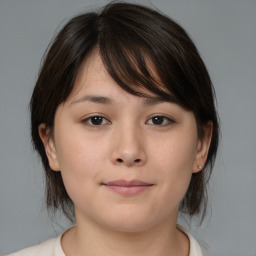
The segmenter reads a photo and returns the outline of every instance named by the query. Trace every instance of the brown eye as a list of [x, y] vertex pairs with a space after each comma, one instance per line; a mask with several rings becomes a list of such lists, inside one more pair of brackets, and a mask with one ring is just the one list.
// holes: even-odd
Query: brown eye
[[155, 125], [159, 125], [163, 124], [164, 118], [163, 116], [156, 116], [152, 118], [152, 123]]
[[158, 126], [166, 126], [171, 124], [175, 122], [171, 119], [165, 116], [157, 115], [158, 116], [154, 116], [150, 118], [147, 122], [147, 124]]
[[91, 119], [91, 123], [94, 125], [101, 125], [103, 121], [103, 117], [99, 116], [94, 116], [89, 119]]
[[84, 120], [83, 119], [83, 123], [84, 123], [90, 126], [98, 126], [105, 125], [110, 123], [107, 119], [101, 116], [93, 116], [89, 117]]

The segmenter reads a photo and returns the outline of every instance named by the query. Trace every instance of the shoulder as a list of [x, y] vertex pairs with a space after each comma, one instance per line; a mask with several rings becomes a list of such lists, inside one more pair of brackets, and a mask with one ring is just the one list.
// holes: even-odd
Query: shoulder
[[199, 244], [193, 236], [184, 228], [178, 225], [177, 228], [187, 236], [190, 242], [190, 252], [189, 256], [203, 256], [201, 249]]
[[59, 237], [50, 239], [46, 241], [41, 244], [35, 246], [29, 247], [20, 251], [7, 255], [5, 256], [65, 256], [64, 252], [62, 250], [60, 241], [61, 237], [61, 234]]

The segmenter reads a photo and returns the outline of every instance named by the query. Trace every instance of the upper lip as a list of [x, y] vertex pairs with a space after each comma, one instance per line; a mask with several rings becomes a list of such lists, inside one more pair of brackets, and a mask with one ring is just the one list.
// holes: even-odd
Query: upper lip
[[125, 187], [142, 186], [150, 186], [154, 184], [152, 184], [138, 180], [113, 180], [115, 181], [106, 182], [108, 183], [103, 183], [103, 185], [112, 186], [120, 186]]

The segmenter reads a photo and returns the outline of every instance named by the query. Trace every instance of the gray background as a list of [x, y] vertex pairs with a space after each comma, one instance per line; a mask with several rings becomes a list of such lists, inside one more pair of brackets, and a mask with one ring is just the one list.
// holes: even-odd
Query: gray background
[[[209, 70], [217, 93], [219, 114], [221, 119], [222, 137], [219, 154], [210, 185], [210, 200], [213, 209], [200, 228], [194, 220], [191, 225], [193, 233], [202, 244], [208, 248], [208, 254], [212, 256], [256, 256], [256, 168], [256, 84], [256, 1], [250, 0], [226, 0], [220, 1], [186, 0], [152, 0], [151, 3], [142, 0], [150, 6], [154, 5], [178, 21], [189, 33], [194, 40]], [[76, 14], [99, 6], [107, 1], [76, 0], [0, 0], [0, 208], [0, 254], [5, 254], [40, 242], [57, 235], [69, 225], [67, 221], [58, 217], [52, 220], [45, 210], [43, 202], [43, 188], [42, 167], [30, 144], [29, 129], [28, 103], [36, 78], [42, 56], [58, 25]]]

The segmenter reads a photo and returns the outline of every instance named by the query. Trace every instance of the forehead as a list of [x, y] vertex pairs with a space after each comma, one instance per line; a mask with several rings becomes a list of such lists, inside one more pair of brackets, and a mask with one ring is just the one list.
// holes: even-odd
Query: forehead
[[[102, 58], [98, 50], [94, 49], [90, 54], [84, 61], [82, 64], [76, 77], [73, 89], [69, 97], [73, 98], [80, 94], [83, 89], [91, 93], [95, 93], [100, 89], [101, 92], [108, 92], [114, 87], [119, 87], [120, 90], [123, 91], [123, 88], [117, 84], [107, 71], [105, 66], [103, 63]], [[157, 96], [157, 95], [153, 93], [143, 86], [139, 86], [135, 84], [129, 84], [130, 87], [140, 93], [145, 97], [151, 98]], [[153, 64], [152, 65], [148, 59], [148, 67], [154, 78], [160, 82], [155, 70]]]
[[89, 55], [84, 61], [81, 66], [78, 73], [77, 78], [76, 76], [75, 86], [78, 86], [84, 83], [88, 80], [96, 80], [101, 78], [102, 79], [106, 78], [105, 79], [109, 77], [109, 75], [106, 69], [103, 64], [101, 57], [98, 50], [93, 50]]

